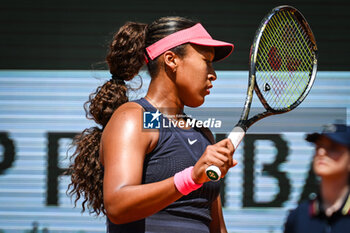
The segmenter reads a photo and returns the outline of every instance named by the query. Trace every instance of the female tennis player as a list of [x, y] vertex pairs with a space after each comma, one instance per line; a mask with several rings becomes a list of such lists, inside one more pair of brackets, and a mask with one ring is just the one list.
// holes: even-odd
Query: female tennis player
[[[106, 58], [112, 78], [91, 95], [88, 103], [88, 116], [101, 126], [87, 129], [75, 139], [76, 150], [74, 154], [75, 161], [70, 167], [71, 175], [70, 194], [76, 195], [75, 204], [80, 197], [84, 197], [83, 210], [87, 207], [91, 212], [107, 214], [107, 232], [153, 232], [182, 233], [227, 232], [223, 217], [219, 192], [221, 182], [209, 182], [205, 171], [209, 165], [218, 166], [223, 178], [230, 168], [238, 164], [233, 158], [234, 148], [230, 140], [226, 139], [214, 144], [212, 135], [208, 129], [187, 126], [186, 122], [190, 120], [183, 111], [185, 106], [196, 107], [201, 106], [217, 78], [211, 62], [224, 59], [233, 51], [233, 44], [214, 40], [200, 24], [181, 17], [163, 17], [149, 25], [130, 22], [121, 27], [114, 37], [110, 45], [110, 50]], [[132, 102], [128, 102], [126, 81], [131, 80], [146, 63], [151, 79], [146, 97]], [[167, 123], [172, 122], [177, 127], [163, 128], [162, 121]], [[155, 129], [145, 129], [145, 118]]]

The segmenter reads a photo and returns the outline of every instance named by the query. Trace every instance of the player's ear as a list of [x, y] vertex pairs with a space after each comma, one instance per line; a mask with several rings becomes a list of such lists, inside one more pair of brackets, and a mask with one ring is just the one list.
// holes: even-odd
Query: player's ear
[[163, 55], [165, 65], [173, 72], [175, 72], [177, 68], [179, 62], [179, 58], [174, 52], [170, 51], [166, 51]]

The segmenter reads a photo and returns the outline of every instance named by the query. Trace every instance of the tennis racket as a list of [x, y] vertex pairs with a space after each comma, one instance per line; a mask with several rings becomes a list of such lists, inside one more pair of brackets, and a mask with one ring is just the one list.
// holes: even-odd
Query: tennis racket
[[[249, 127], [258, 121], [268, 116], [285, 113], [297, 107], [305, 98], [309, 92], [316, 76], [317, 66], [317, 47], [315, 39], [310, 27], [303, 15], [295, 8], [287, 5], [274, 8], [262, 21], [255, 35], [253, 43], [251, 47], [249, 63], [249, 77], [247, 94], [243, 110], [239, 121], [230, 133], [228, 137], [236, 148], [238, 147]], [[264, 108], [264, 111], [249, 118], [250, 107], [252, 102], [254, 89]], [[206, 168], [207, 177], [215, 181], [220, 179], [221, 175], [220, 169], [213, 165]]]

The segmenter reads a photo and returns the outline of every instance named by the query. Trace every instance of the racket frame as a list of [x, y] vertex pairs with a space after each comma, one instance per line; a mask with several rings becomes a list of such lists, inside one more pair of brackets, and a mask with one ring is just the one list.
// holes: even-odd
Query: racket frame
[[[236, 126], [240, 127], [246, 131], [252, 125], [258, 121], [268, 116], [273, 115], [284, 113], [292, 110], [298, 106], [305, 98], [308, 94], [311, 89], [313, 84], [316, 77], [317, 69], [317, 62], [318, 52], [315, 37], [311, 29], [304, 16], [295, 8], [291, 6], [287, 5], [282, 5], [271, 10], [262, 20], [260, 25], [255, 34], [255, 37], [252, 44], [250, 52], [249, 67], [249, 78], [248, 85], [247, 96], [242, 114], [239, 121]], [[304, 29], [307, 33], [312, 44], [312, 50], [314, 53], [314, 58], [312, 66], [312, 70], [307, 88], [303, 92], [297, 100], [287, 108], [279, 109], [273, 109], [267, 102], [263, 96], [259, 88], [256, 84], [256, 66], [260, 40], [267, 25], [274, 15], [281, 11], [285, 11], [286, 10], [292, 12], [297, 19], [300, 24]], [[256, 115], [248, 119], [251, 105], [253, 97], [253, 91], [254, 89], [260, 101], [263, 105], [266, 111]]]
[[[317, 57], [318, 57], [316, 41], [309, 25], [303, 15], [294, 7], [288, 5], [284, 5], [275, 8], [270, 11], [270, 13], [265, 16], [256, 32], [250, 52], [249, 67], [249, 74], [247, 94], [243, 110], [240, 119], [228, 136], [236, 149], [245, 135], [246, 132], [249, 127], [258, 121], [268, 116], [285, 113], [290, 111], [298, 106], [306, 97], [311, 89], [316, 77], [317, 69]], [[314, 58], [312, 66], [312, 70], [307, 88], [303, 92], [297, 100], [287, 108], [279, 109], [273, 109], [266, 101], [256, 83], [256, 65], [259, 46], [260, 41], [267, 24], [276, 13], [285, 10], [291, 11], [295, 16], [308, 35], [313, 47], [312, 50], [314, 53]], [[248, 119], [251, 105], [253, 99], [254, 89], [260, 101], [263, 105], [266, 111], [255, 115]], [[218, 181], [221, 176], [221, 170], [213, 164], [206, 169], [207, 176], [213, 181]]]

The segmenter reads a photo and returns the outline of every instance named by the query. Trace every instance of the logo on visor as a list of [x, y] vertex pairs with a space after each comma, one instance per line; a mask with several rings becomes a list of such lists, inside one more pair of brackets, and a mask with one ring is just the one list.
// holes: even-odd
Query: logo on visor
[[143, 128], [146, 129], [159, 129], [160, 127], [160, 116], [161, 114], [158, 109], [156, 112], [144, 112], [143, 117]]

